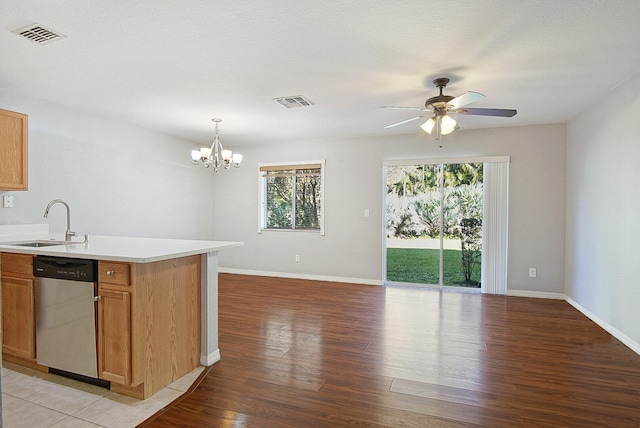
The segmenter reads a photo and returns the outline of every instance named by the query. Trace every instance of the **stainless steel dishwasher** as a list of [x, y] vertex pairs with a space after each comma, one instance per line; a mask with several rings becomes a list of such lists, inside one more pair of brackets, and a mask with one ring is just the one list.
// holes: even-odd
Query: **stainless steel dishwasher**
[[91, 260], [43, 256], [35, 256], [33, 266], [35, 281], [36, 326], [36, 348], [37, 362], [55, 371], [97, 379], [96, 305], [97, 285], [97, 261]]

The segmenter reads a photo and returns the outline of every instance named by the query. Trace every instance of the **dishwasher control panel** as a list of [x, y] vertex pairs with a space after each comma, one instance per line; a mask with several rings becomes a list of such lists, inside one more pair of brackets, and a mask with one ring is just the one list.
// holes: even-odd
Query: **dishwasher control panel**
[[33, 266], [33, 275], [36, 277], [41, 277], [88, 282], [97, 282], [97, 272], [98, 264], [96, 260], [81, 259], [57, 257], [43, 256], [35, 256]]

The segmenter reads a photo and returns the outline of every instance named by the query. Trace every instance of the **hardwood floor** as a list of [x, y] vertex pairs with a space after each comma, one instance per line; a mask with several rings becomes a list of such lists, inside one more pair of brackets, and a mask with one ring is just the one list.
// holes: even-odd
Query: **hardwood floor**
[[640, 427], [640, 357], [563, 301], [471, 294], [412, 288], [395, 288], [221, 274], [219, 289], [220, 347], [223, 359], [214, 365], [193, 392], [141, 425], [147, 427], [340, 427]]

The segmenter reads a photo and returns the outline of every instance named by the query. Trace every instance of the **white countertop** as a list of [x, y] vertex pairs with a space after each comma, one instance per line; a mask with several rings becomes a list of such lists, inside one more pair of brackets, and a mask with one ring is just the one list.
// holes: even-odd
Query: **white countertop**
[[243, 242], [191, 240], [123, 237], [89, 235], [87, 244], [82, 242], [82, 237], [73, 238], [79, 243], [42, 247], [29, 247], [10, 245], [12, 243], [40, 240], [64, 240], [62, 235], [30, 235], [22, 235], [0, 236], [0, 252], [66, 257], [139, 263], [146, 263], [193, 255], [213, 252], [225, 249], [243, 246]]

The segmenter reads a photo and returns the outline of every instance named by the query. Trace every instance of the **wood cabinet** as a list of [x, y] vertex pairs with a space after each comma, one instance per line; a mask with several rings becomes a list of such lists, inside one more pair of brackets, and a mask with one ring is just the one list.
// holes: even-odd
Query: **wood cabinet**
[[113, 391], [140, 398], [146, 398], [199, 366], [200, 343], [200, 255], [149, 263], [140, 264], [100, 261], [98, 276], [98, 370], [100, 379], [109, 380]]
[[[110, 381], [111, 390], [142, 399], [146, 398], [198, 367], [200, 361], [201, 343], [201, 255], [195, 255], [150, 263], [130, 263], [99, 261], [98, 270], [97, 338], [98, 364], [98, 378]], [[0, 253], [2, 308], [3, 355], [6, 359], [47, 372], [47, 367], [39, 366], [36, 361], [34, 279], [32, 255]]]
[[2, 109], [0, 109], [0, 190], [28, 190], [28, 116], [24, 114]]
[[1, 253], [0, 257], [2, 305], [2, 351], [4, 355], [16, 357], [35, 363], [36, 355], [35, 332], [35, 310], [33, 268], [33, 257], [29, 255], [6, 253]]
[[99, 364], [98, 369], [100, 379], [116, 382], [123, 385], [131, 385], [131, 312], [130, 293], [125, 291], [110, 290], [108, 286], [99, 288], [100, 299], [98, 307], [98, 347], [99, 351], [98, 360]]

